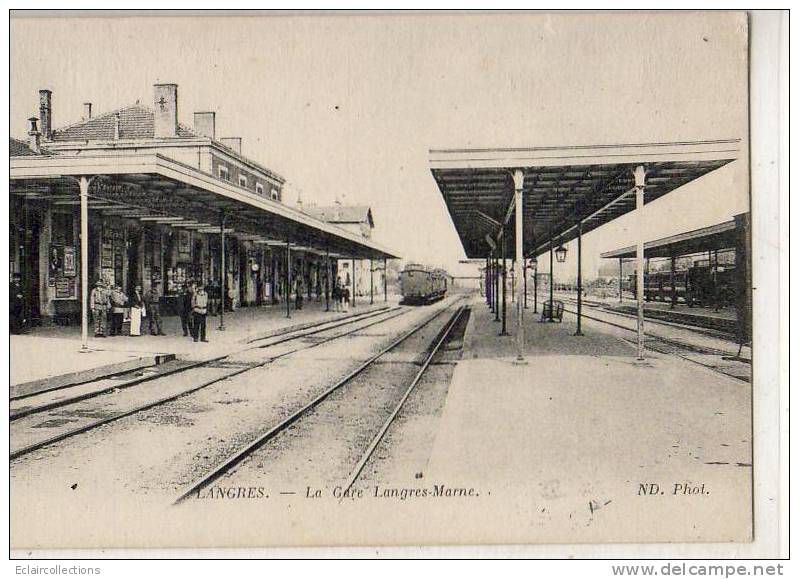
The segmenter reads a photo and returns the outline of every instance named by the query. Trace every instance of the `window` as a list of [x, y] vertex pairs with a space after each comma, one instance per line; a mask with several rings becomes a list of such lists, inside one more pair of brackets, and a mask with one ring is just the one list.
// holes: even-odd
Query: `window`
[[224, 180], [229, 182], [230, 178], [229, 171], [227, 167], [223, 165], [220, 165], [218, 169], [219, 177], [219, 178]]
[[271, 199], [275, 200], [279, 200], [279, 193], [277, 189], [273, 188], [271, 190]]
[[262, 184], [258, 182], [257, 181], [255, 188], [257, 194], [262, 195], [264, 194], [264, 188]]
[[246, 188], [248, 185], [248, 181], [246, 176], [244, 175], [239, 175], [239, 186]]

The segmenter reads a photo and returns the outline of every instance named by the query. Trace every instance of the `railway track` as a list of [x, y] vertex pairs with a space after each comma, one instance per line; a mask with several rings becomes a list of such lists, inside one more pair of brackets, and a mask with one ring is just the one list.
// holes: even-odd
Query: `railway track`
[[[743, 372], [733, 364], [709, 363], [710, 358], [728, 359], [735, 361], [736, 353], [734, 348], [727, 349], [695, 344], [690, 343], [656, 333], [644, 331], [646, 339], [645, 344], [646, 348], [659, 353], [676, 356], [684, 360], [704, 367], [727, 376], [747, 383], [751, 381], [749, 372]], [[637, 333], [637, 327], [622, 323], [627, 320], [635, 320], [635, 318], [626, 314], [607, 311], [597, 307], [583, 304], [582, 318], [633, 333]], [[671, 322], [664, 322], [648, 319], [644, 325], [667, 328], [677, 328], [681, 330], [695, 332], [696, 328]], [[701, 330], [700, 333], [717, 340], [723, 340], [718, 335], [710, 334]], [[576, 316], [577, 311], [564, 306], [564, 311]], [[585, 312], [586, 308], [600, 315], [592, 315]]]
[[[458, 305], [458, 301], [426, 318], [355, 368], [320, 394], [222, 461], [204, 476], [182, 492], [174, 504], [179, 504], [193, 497], [198, 497], [202, 491], [223, 477], [233, 474], [238, 467], [293, 426], [297, 426], [304, 420], [313, 421], [311, 416], [324, 412], [323, 406], [332, 399], [333, 395], [342, 393], [347, 387], [352, 387], [360, 378], [362, 394], [375, 391], [367, 374], [377, 368], [378, 361], [397, 351], [399, 347], [446, 312], [455, 306], [455, 311], [436, 334], [434, 339], [424, 347], [424, 359], [405, 363], [416, 368], [411, 379], [398, 389], [391, 388], [392, 392], [400, 397], [393, 405], [381, 425], [370, 432], [369, 442], [358, 458], [341, 487], [345, 493], [353, 486], [410, 395], [462, 317], [469, 311], [466, 305]], [[351, 400], [356, 412], [363, 413], [362, 402], [363, 398], [353, 394]], [[370, 413], [369, 419], [375, 420], [375, 413]], [[331, 408], [327, 411], [336, 413], [336, 408]], [[397, 376], [392, 372], [392, 382]], [[338, 425], [343, 421], [333, 420]]]
[[[169, 402], [217, 383], [269, 364], [279, 359], [353, 334], [404, 315], [411, 309], [395, 307], [333, 322], [328, 322], [293, 332], [258, 340], [239, 350], [214, 359], [192, 364], [175, 370], [129, 382], [122, 388], [113, 385], [43, 404], [19, 409], [11, 416], [11, 440], [10, 459], [14, 460], [34, 451], [120, 419]], [[143, 402], [128, 395], [128, 400], [121, 400], [133, 385], [151, 390], [151, 396]], [[269, 355], [254, 361], [246, 361], [246, 355], [266, 349]], [[190, 386], [181, 386], [177, 378], [188, 379]], [[331, 331], [332, 335], [322, 335]], [[346, 327], [343, 331], [334, 331]]]

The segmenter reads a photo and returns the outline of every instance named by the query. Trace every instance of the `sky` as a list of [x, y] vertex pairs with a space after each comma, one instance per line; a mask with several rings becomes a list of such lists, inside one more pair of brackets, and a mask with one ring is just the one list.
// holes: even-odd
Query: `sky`
[[[747, 68], [745, 18], [718, 12], [709, 14], [687, 13], [341, 14], [190, 17], [16, 18], [11, 19], [11, 135], [25, 138], [25, 120], [38, 110], [38, 88], [52, 89], [54, 126], [80, 121], [84, 102], [92, 102], [95, 115], [137, 102], [152, 106], [154, 82], [179, 84], [179, 121], [191, 127], [193, 111], [217, 111], [217, 137], [241, 136], [243, 153], [287, 178], [285, 202], [293, 204], [299, 191], [305, 204], [370, 204], [376, 221], [373, 238], [408, 259], [461, 272], [464, 253], [428, 166], [430, 148], [507, 147], [655, 142], [738, 138], [747, 140]], [[644, 217], [648, 240], [725, 221], [749, 208], [747, 152], [738, 160], [648, 205]], [[599, 264], [598, 253], [634, 243], [634, 220], [630, 214], [585, 236], [583, 245], [585, 277], [592, 278]], [[561, 275], [573, 275], [575, 251], [570, 251]]]

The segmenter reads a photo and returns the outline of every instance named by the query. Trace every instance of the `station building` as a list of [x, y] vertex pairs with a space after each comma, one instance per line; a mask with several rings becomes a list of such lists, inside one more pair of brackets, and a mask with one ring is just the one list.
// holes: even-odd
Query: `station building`
[[[367, 239], [371, 239], [375, 224], [371, 208], [363, 205], [355, 206], [344, 206], [338, 201], [332, 206], [309, 206], [301, 208], [304, 212], [318, 219], [346, 229]], [[342, 283], [349, 287], [353, 295], [373, 297], [376, 288], [384, 288], [386, 272], [385, 268], [371, 260], [350, 260], [342, 259], [337, 262], [337, 267]]]
[[[180, 287], [191, 280], [208, 284], [212, 301], [232, 308], [285, 303], [295, 286], [291, 277], [303, 276], [308, 297], [322, 298], [328, 278], [336, 275], [340, 259], [386, 260], [396, 257], [367, 237], [282, 204], [284, 177], [242, 154], [241, 138], [217, 138], [215, 112], [196, 112], [191, 129], [178, 122], [178, 85], [157, 83], [154, 87], [152, 108], [138, 103], [96, 116], [90, 103], [85, 103], [82, 121], [58, 129], [53, 126], [53, 96], [50, 90], [40, 90], [38, 116], [28, 119], [29, 141], [10, 139], [11, 272], [22, 276], [27, 318], [34, 323], [47, 323], [81, 315], [82, 278], [89, 287], [100, 278], [129, 292], [138, 284], [146, 292], [159, 281], [167, 312], [176, 309]], [[81, 226], [87, 227], [86, 276], [81, 270]]]

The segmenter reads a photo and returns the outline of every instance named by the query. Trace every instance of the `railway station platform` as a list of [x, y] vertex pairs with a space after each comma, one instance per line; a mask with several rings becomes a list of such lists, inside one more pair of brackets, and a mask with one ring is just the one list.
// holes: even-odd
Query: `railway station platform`
[[[479, 297], [474, 300], [461, 360], [456, 366], [424, 479], [454, 487], [473, 487], [479, 480], [482, 514], [470, 510], [470, 518], [482, 516], [485, 526], [506, 531], [492, 536], [506, 542], [592, 542], [695, 541], [708, 536], [724, 541], [749, 541], [750, 537], [751, 510], [737, 507], [751, 504], [751, 385], [678, 358], [648, 351], [646, 363], [637, 363], [634, 339], [626, 341], [595, 322], [583, 320], [584, 336], [576, 337], [574, 316], [564, 316], [563, 323], [539, 323], [540, 316], [525, 310], [526, 365], [516, 364], [515, 328], [508, 323], [509, 336], [498, 336], [501, 325]], [[457, 525], [457, 512], [448, 524]]]
[[325, 301], [306, 300], [302, 310], [291, 309], [291, 318], [286, 317], [285, 305], [241, 308], [224, 314], [225, 331], [218, 330], [220, 320], [219, 316], [208, 316], [207, 321], [207, 343], [195, 342], [190, 337], [184, 337], [179, 316], [162, 317], [164, 336], [154, 336], [146, 333], [147, 325], [143, 321], [142, 336], [134, 337], [125, 335], [103, 338], [90, 338], [88, 353], [81, 353], [80, 325], [37, 327], [21, 335], [10, 335], [11, 360], [10, 375], [11, 395], [20, 390], [35, 391], [40, 385], [49, 387], [59, 382], [74, 382], [149, 366], [174, 358], [192, 361], [203, 361], [226, 355], [250, 341], [304, 326], [365, 313], [397, 304], [400, 297], [388, 295], [388, 301], [384, 302], [382, 296], [370, 306], [368, 297], [358, 302], [345, 313], [325, 312]]

